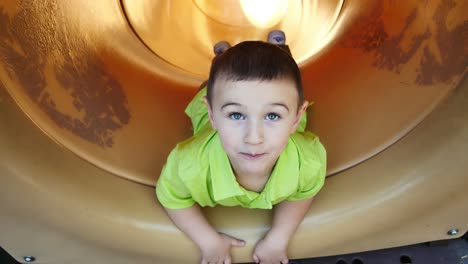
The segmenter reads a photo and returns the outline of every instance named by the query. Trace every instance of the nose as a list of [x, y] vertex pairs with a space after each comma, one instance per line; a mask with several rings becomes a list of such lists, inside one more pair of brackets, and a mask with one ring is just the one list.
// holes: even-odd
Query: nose
[[253, 145], [257, 145], [263, 143], [264, 137], [264, 133], [262, 124], [259, 122], [252, 122], [250, 123], [249, 123], [246, 129], [246, 133], [244, 139], [245, 143]]

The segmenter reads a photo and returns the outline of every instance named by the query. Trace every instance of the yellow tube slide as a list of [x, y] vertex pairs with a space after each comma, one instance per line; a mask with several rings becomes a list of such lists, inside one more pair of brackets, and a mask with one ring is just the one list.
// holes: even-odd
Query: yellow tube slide
[[[33, 1], [6, 0], [0, 3], [0, 190], [0, 245], [19, 261], [26, 255], [34, 255], [39, 263], [195, 263], [198, 257], [196, 246], [171, 223], [156, 199], [154, 185], [169, 152], [176, 143], [190, 135], [190, 123], [183, 110], [207, 75], [215, 41], [227, 40], [234, 44], [244, 40], [263, 39], [272, 28], [286, 31], [291, 51], [302, 69], [306, 98], [315, 102], [309, 113], [309, 129], [319, 135], [328, 151], [329, 177], [290, 245], [290, 258], [315, 257], [385, 248], [461, 236], [468, 228], [468, 161], [468, 81], [464, 80], [468, 58], [468, 3], [464, 1], [343, 1], [286, 1], [267, 22], [258, 22], [243, 1], [171, 0]], [[234, 262], [247, 262], [257, 240], [269, 229], [271, 211], [216, 207], [204, 209], [209, 219], [218, 229], [247, 241], [246, 247], [233, 250]], [[459, 229], [457, 235], [449, 236], [447, 230]]]

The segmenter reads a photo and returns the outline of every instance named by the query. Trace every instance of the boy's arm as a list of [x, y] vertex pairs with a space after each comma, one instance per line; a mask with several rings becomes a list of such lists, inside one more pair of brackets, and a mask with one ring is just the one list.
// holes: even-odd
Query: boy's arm
[[200, 208], [198, 204], [196, 204], [190, 207], [182, 209], [173, 209], [165, 208], [166, 211], [171, 219], [177, 226], [181, 230], [190, 237], [191, 240], [195, 242], [200, 249], [202, 254], [202, 259], [201, 263], [227, 263], [231, 263], [230, 252], [230, 248], [233, 246], [239, 247], [244, 246], [245, 242], [218, 232], [209, 224]]
[[312, 204], [313, 198], [303, 200], [295, 201], [284, 201], [276, 205], [274, 209], [274, 214], [272, 226], [271, 231], [270, 229], [269, 234], [275, 238], [282, 239], [286, 241], [289, 241], [304, 217], [306, 213]]
[[272, 227], [265, 237], [257, 245], [254, 252], [253, 258], [256, 263], [262, 262], [263, 263], [288, 263], [287, 252], [287, 248], [288, 244], [312, 203], [313, 198], [295, 201], [283, 201], [275, 206], [273, 218]]

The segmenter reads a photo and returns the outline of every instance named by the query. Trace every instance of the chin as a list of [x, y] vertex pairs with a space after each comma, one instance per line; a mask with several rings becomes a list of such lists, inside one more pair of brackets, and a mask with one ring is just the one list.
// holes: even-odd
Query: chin
[[250, 175], [257, 175], [264, 174], [266, 170], [267, 171], [269, 172], [272, 170], [268, 170], [264, 167], [260, 168], [245, 168], [244, 172]]

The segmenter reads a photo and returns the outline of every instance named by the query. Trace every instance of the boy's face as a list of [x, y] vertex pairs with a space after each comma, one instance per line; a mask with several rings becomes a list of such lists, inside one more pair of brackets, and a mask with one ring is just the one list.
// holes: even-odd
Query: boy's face
[[305, 102], [298, 108], [298, 96], [294, 82], [288, 79], [239, 81], [230, 81], [220, 77], [215, 83], [211, 105], [205, 100], [208, 106], [208, 110], [212, 127], [217, 130], [224, 148], [229, 158], [234, 171], [237, 177], [262, 177], [269, 176], [275, 163], [287, 144], [289, 136], [295, 131], [302, 115], [309, 102]]

